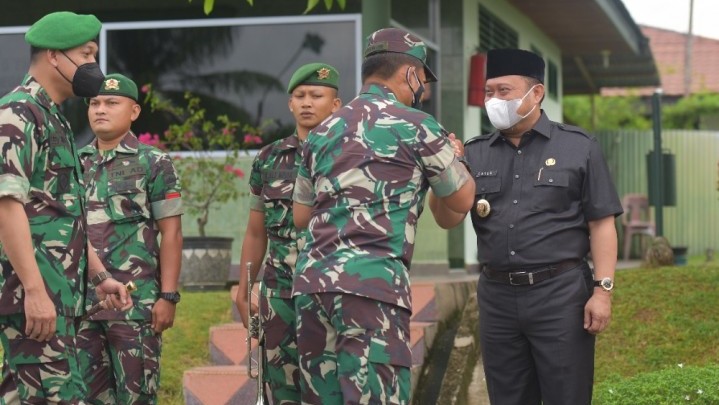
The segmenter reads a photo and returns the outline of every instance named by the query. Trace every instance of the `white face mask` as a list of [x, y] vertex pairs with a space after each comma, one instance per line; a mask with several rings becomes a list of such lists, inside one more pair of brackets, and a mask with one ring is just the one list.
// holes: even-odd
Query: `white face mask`
[[531, 87], [526, 94], [522, 98], [509, 100], [505, 100], [496, 98], [490, 98], [485, 104], [485, 108], [491, 123], [496, 128], [500, 130], [504, 130], [512, 127], [532, 113], [536, 106], [536, 105], [527, 113], [524, 115], [520, 115], [516, 112], [526, 97], [533, 89], [536, 85]]

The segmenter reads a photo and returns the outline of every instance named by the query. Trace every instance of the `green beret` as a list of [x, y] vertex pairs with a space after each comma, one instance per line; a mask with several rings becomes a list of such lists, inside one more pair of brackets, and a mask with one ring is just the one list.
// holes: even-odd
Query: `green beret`
[[71, 12], [63, 11], [48, 14], [33, 24], [25, 35], [25, 39], [29, 44], [38, 48], [63, 50], [73, 48], [84, 44], [98, 37], [101, 27], [101, 22], [93, 15], [79, 15]]
[[295, 88], [300, 85], [317, 85], [330, 87], [338, 89], [339, 74], [336, 68], [328, 64], [322, 63], [311, 63], [302, 66], [295, 71], [290, 80], [288, 87], [288, 93], [292, 93]]
[[129, 78], [121, 74], [114, 73], [106, 75], [98, 95], [115, 95], [127, 97], [137, 102], [138, 100], [138, 90], [136, 84]]

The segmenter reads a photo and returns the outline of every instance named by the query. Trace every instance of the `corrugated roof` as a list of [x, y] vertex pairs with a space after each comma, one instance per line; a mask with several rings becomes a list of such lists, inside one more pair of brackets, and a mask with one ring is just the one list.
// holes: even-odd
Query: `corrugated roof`
[[[688, 34], [665, 29], [647, 26], [641, 26], [642, 33], [649, 39], [649, 44], [657, 64], [659, 71], [661, 86], [664, 96], [680, 97], [684, 95], [685, 89], [684, 77], [685, 73], [685, 54], [687, 46]], [[706, 92], [719, 92], [719, 40], [694, 35], [692, 44], [691, 67], [691, 93]], [[655, 91], [655, 87], [646, 87], [637, 89], [611, 88], [602, 90], [602, 95], [621, 95], [632, 94], [644, 96], [650, 95]]]

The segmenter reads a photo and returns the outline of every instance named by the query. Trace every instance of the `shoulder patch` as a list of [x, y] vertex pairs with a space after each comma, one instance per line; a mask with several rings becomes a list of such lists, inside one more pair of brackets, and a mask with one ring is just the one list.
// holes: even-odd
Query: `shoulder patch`
[[555, 125], [561, 130], [575, 133], [580, 134], [584, 136], [589, 139], [594, 139], [594, 136], [588, 133], [583, 129], [579, 127], [565, 124], [561, 123], [556, 123]]
[[481, 135], [473, 137], [466, 141], [465, 141], [464, 145], [466, 146], [472, 143], [479, 141], [487, 140], [491, 138], [492, 134], [493, 133], [488, 133], [490, 134]]

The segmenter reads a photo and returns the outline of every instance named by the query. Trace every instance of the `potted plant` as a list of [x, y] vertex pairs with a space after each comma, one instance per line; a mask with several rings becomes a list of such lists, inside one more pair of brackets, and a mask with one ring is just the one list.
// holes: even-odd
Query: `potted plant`
[[256, 128], [230, 119], [225, 115], [218, 116], [214, 119], [208, 118], [206, 109], [201, 106], [200, 98], [188, 92], [184, 94], [185, 106], [178, 106], [147, 84], [141, 88], [146, 95], [145, 103], [149, 105], [151, 112], [162, 113], [169, 123], [162, 135], [147, 133], [140, 134], [138, 138], [142, 142], [171, 152], [181, 180], [183, 205], [186, 213], [196, 220], [198, 237], [184, 237], [180, 283], [187, 289], [217, 289], [226, 287], [231, 263], [231, 249], [233, 237], [207, 237], [206, 230], [210, 213], [220, 205], [235, 200], [241, 195], [236, 185], [236, 178], [244, 178], [244, 172], [238, 167], [240, 150], [259, 145], [262, 141]]

